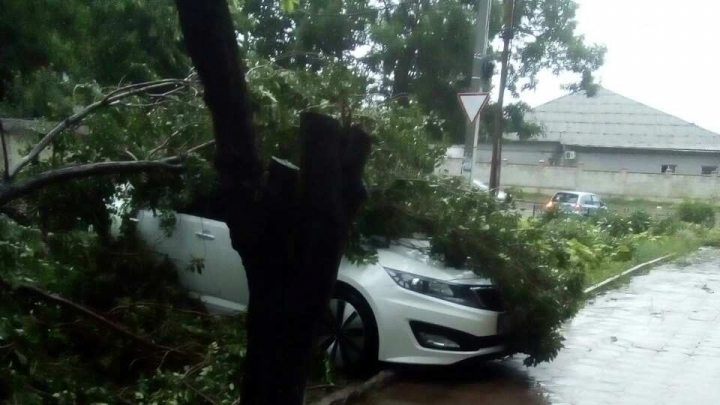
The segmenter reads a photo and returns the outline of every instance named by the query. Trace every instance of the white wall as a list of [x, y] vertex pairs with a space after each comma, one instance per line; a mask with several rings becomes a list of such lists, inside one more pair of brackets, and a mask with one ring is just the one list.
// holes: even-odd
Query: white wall
[[[582, 163], [587, 170], [619, 171], [623, 169], [635, 173], [649, 173], [654, 174], [661, 173], [661, 166], [665, 164], [672, 164], [677, 165], [676, 174], [695, 175], [702, 175], [701, 166], [720, 166], [720, 154], [716, 153], [680, 152], [667, 151], [663, 152], [642, 151], [634, 152], [622, 152], [618, 150], [613, 150], [605, 152], [595, 150], [591, 151], [578, 150], [577, 155], [577, 161]], [[510, 162], [514, 164], [523, 162]]]
[[[615, 196], [652, 199], [657, 200], [679, 200], [691, 198], [710, 200], [720, 200], [720, 176], [716, 175], [709, 176], [669, 174], [655, 174], [588, 170], [581, 167], [567, 167], [539, 165], [506, 164], [501, 168], [501, 184], [503, 188], [518, 187], [525, 191], [549, 195], [560, 190], [572, 190], [593, 192], [603, 196]], [[491, 166], [486, 163], [475, 163], [473, 177], [484, 182], [488, 181]], [[447, 175], [459, 175], [459, 169], [455, 170], [456, 163], [449, 160], [442, 167], [448, 169]]]
[[[561, 148], [559, 144], [546, 142], [547, 143], [520, 143], [508, 142], [503, 144], [502, 155], [502, 159], [512, 164], [537, 164], [541, 160], [548, 162], [550, 158], [554, 158], [558, 159]], [[480, 143], [476, 155], [476, 161], [487, 163], [491, 162], [492, 150], [492, 144]]]
[[[565, 166], [572, 166], [583, 165], [587, 170], [616, 171], [626, 170], [635, 173], [654, 173], [661, 174], [661, 165], [677, 165], [676, 174], [697, 175], [702, 175], [702, 166], [720, 166], [720, 153], [710, 153], [679, 151], [624, 150], [620, 149], [578, 148], [566, 145], [565, 149], [575, 151], [577, 158], [573, 161], [564, 163]], [[551, 158], [555, 159], [556, 164], [560, 165], [563, 147], [556, 143], [548, 142], [505, 142], [503, 146], [503, 161], [507, 164], [537, 164], [541, 161], [548, 163]], [[479, 143], [476, 155], [477, 161], [487, 163], [491, 162], [492, 146], [486, 143]]]
[[[6, 142], [9, 165], [11, 167], [19, 161], [25, 154], [30, 146], [34, 145], [39, 139], [39, 135], [31, 132], [25, 133], [17, 133], [6, 134]], [[40, 159], [46, 159], [50, 157], [52, 153], [52, 146], [48, 146], [40, 155]], [[0, 172], [4, 166], [4, 159], [0, 148]]]

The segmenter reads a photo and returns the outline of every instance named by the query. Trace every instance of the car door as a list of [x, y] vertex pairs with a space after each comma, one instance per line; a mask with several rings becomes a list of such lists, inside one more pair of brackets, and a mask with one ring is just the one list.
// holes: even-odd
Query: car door
[[599, 196], [595, 195], [593, 195], [593, 198], [596, 203], [597, 209], [598, 212], [602, 210], [607, 210], [607, 207], [605, 203], [601, 200]]
[[588, 195], [589, 199], [589, 201], [586, 208], [586, 213], [589, 215], [596, 213], [599, 207], [600, 203], [599, 198], [598, 200], [597, 196], [590, 194], [592, 195]]
[[213, 297], [228, 303], [237, 304], [230, 307], [242, 310], [248, 305], [249, 294], [246, 274], [240, 256], [232, 247], [228, 227], [224, 222], [207, 218], [200, 218], [200, 231], [197, 236], [202, 242], [205, 254], [204, 258], [205, 272], [204, 276], [213, 286]]
[[175, 218], [175, 225], [167, 229], [163, 229], [161, 217], [152, 211], [148, 210], [140, 210], [136, 216], [137, 230], [140, 237], [147, 243], [149, 248], [160, 255], [166, 256], [176, 267], [180, 281], [186, 288], [201, 295], [216, 293], [216, 287], [202, 275], [204, 271], [203, 263], [207, 252], [198, 235], [202, 229], [199, 217], [178, 213], [174, 214]]
[[592, 206], [591, 195], [587, 194], [584, 194], [579, 197], [578, 202], [577, 204], [578, 208], [575, 212], [586, 215], [590, 214], [591, 206]]

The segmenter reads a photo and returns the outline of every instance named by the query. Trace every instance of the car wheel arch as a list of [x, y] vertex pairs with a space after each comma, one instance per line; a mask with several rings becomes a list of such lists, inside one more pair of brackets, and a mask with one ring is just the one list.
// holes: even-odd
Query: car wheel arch
[[379, 359], [379, 349], [380, 335], [375, 310], [361, 291], [348, 283], [338, 280], [336, 283], [331, 302], [338, 299], [346, 302], [356, 309], [367, 329], [368, 346], [362, 350], [365, 358], [345, 370], [351, 374], [366, 375], [374, 371]]

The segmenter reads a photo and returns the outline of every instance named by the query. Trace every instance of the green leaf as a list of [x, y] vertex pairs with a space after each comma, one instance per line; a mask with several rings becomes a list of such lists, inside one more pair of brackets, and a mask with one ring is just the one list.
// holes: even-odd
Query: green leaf
[[299, 0], [282, 0], [281, 3], [281, 7], [285, 13], [291, 13], [294, 11], [295, 7], [299, 5]]

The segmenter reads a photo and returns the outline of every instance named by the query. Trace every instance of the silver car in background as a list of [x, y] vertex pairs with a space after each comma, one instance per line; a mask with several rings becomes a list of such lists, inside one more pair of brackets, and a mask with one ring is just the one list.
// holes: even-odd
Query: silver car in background
[[562, 210], [582, 215], [590, 215], [598, 212], [598, 210], [606, 210], [607, 208], [605, 203], [595, 193], [572, 191], [561, 191], [556, 193], [545, 206], [545, 211], [558, 207]]

